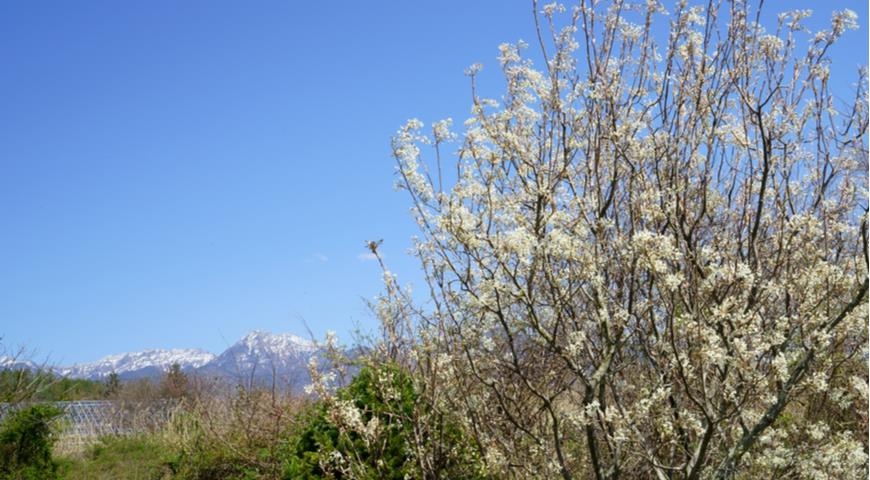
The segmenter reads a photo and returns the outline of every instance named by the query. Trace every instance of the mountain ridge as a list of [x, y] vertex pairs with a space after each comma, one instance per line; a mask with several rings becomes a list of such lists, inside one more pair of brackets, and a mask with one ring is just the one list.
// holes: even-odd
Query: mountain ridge
[[156, 374], [166, 370], [177, 362], [185, 370], [197, 369], [211, 361], [217, 356], [212, 353], [198, 348], [188, 348], [186, 349], [149, 349], [140, 351], [112, 354], [93, 362], [77, 364], [67, 367], [57, 367], [53, 369], [58, 374], [72, 378], [81, 378], [95, 380], [107, 377], [112, 373], [116, 373], [122, 378], [134, 378], [151, 376], [150, 371]]
[[[144, 378], [159, 378], [176, 362], [183, 372], [200, 376], [252, 381], [278, 381], [296, 387], [308, 382], [308, 364], [311, 358], [319, 354], [319, 349], [314, 342], [291, 333], [274, 333], [263, 330], [253, 330], [218, 354], [197, 348], [151, 349], [113, 354], [94, 361], [50, 368], [56, 374], [71, 378], [95, 380], [104, 380], [114, 372], [121, 380], [132, 380]], [[0, 357], [0, 369], [15, 368], [39, 369], [34, 362], [6, 357]]]

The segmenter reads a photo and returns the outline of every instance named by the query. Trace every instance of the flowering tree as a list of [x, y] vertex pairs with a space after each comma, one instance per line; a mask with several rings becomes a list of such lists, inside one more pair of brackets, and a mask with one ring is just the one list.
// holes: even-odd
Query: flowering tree
[[[455, 174], [446, 174], [441, 154], [453, 139], [449, 121], [434, 123], [430, 136], [412, 119], [392, 141], [402, 186], [409, 190], [422, 235], [415, 249], [426, 275], [432, 302], [416, 310], [389, 274], [380, 312], [391, 357], [405, 350], [431, 403], [453, 416], [475, 439], [487, 472], [496, 476], [586, 478], [724, 478], [737, 477], [865, 478], [867, 473], [867, 104], [866, 69], [860, 69], [852, 101], [835, 98], [830, 89], [827, 51], [856, 22], [853, 11], [834, 12], [829, 30], [810, 32], [801, 24], [810, 11], [783, 12], [768, 31], [759, 22], [761, 8], [739, 0], [690, 8], [684, 0], [669, 13], [655, 0], [640, 3], [582, 1], [568, 14], [560, 5], [535, 6], [538, 43], [546, 67], [540, 72], [523, 55], [524, 43], [500, 46], [500, 62], [508, 90], [499, 101], [479, 97], [475, 82], [478, 66], [470, 68], [474, 107], [460, 144]], [[652, 27], [661, 15], [669, 15], [669, 34], [660, 45]], [[434, 159], [423, 160], [420, 144], [434, 145]]]

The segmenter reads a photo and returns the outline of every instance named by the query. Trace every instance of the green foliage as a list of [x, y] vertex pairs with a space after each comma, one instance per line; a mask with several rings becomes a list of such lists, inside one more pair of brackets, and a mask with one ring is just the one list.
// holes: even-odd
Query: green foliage
[[16, 370], [9, 369], [0, 371], [0, 401], [62, 401], [104, 399], [107, 395], [107, 386], [100, 382], [89, 380], [60, 377], [48, 372], [25, 369]]
[[36, 400], [41, 401], [64, 401], [87, 400], [93, 400], [106, 398], [106, 387], [101, 382], [81, 379], [72, 379], [63, 377], [50, 384], [42, 393], [38, 394]]
[[[382, 442], [371, 446], [356, 432], [341, 434], [338, 427], [330, 420], [326, 405], [320, 404], [312, 412], [291, 447], [284, 478], [291, 479], [315, 479], [327, 477], [327, 472], [323, 471], [321, 464], [336, 464], [339, 458], [358, 458], [366, 467], [366, 472], [356, 472], [363, 478], [404, 479], [413, 472], [414, 467], [409, 453], [407, 437], [412, 423], [400, 421], [413, 416], [416, 397], [410, 377], [394, 367], [385, 367], [382, 372], [369, 368], [362, 369], [350, 385], [338, 393], [338, 399], [344, 401], [350, 400], [362, 413], [362, 422], [367, 423], [376, 415], [386, 431]], [[397, 395], [388, 399], [383, 398], [377, 382], [383, 374], [388, 374]], [[336, 477], [341, 478], [341, 473], [332, 472]]]
[[[361, 413], [363, 424], [368, 424], [375, 416], [382, 430], [375, 441], [367, 441], [357, 432], [341, 431], [332, 419], [327, 406], [321, 403], [306, 415], [296, 436], [288, 442], [284, 479], [345, 478], [341, 468], [348, 465], [347, 460], [353, 459], [356, 466], [353, 470], [353, 478], [378, 479], [393, 479], [420, 478], [412, 447], [414, 422], [418, 415], [429, 410], [420, 401], [411, 377], [407, 373], [392, 365], [384, 365], [377, 368], [363, 368], [349, 386], [339, 391], [337, 397], [339, 401], [351, 401]], [[458, 455], [442, 457], [439, 467], [445, 478], [478, 478], [476, 461], [468, 440], [457, 426], [445, 421], [436, 429], [440, 441], [449, 441]], [[391, 394], [384, 396], [386, 390]]]
[[170, 448], [153, 436], [133, 436], [131, 437], [104, 437], [96, 444], [87, 449], [81, 457], [61, 459], [60, 465], [61, 477], [66, 480], [122, 480], [126, 479], [153, 480], [171, 478], [172, 470], [168, 464], [171, 454]]
[[51, 450], [55, 439], [53, 432], [52, 421], [62, 414], [62, 411], [52, 406], [44, 405], [34, 405], [10, 413], [0, 425], [0, 480], [44, 480], [57, 478], [57, 465], [52, 458]]
[[285, 455], [287, 459], [284, 478], [313, 479], [324, 478], [325, 474], [319, 464], [320, 459], [326, 456], [326, 452], [335, 450], [339, 435], [338, 429], [327, 418], [325, 406], [319, 404], [312, 412], [308, 413], [302, 429], [295, 438], [286, 444], [287, 451]]

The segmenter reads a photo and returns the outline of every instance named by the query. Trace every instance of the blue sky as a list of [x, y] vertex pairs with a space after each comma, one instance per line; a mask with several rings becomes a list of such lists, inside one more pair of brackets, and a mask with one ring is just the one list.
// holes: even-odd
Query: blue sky
[[[475, 61], [485, 64], [484, 94], [500, 95], [495, 59], [499, 42], [534, 38], [530, 1], [355, 2], [97, 1], [55, 2], [23, 1], [0, 2], [0, 311], [0, 334], [6, 347], [25, 345], [58, 363], [90, 361], [111, 353], [149, 348], [199, 347], [218, 352], [253, 328], [306, 334], [303, 320], [318, 337], [330, 328], [346, 338], [356, 323], [371, 329], [375, 324], [363, 303], [381, 289], [377, 265], [360, 259], [364, 240], [383, 238], [388, 263], [403, 279], [420, 282], [414, 261], [405, 254], [414, 231], [405, 194], [393, 191], [393, 162], [389, 155], [389, 137], [410, 116], [430, 122], [452, 116], [460, 125], [469, 112], [470, 92], [462, 70]], [[766, 2], [767, 12], [800, 7], [816, 9], [816, 20], [825, 24], [832, 9], [851, 8], [859, 14], [860, 32], [850, 32], [834, 53], [833, 74], [849, 84], [858, 63], [867, 63], [867, 2], [859, 1], [797, 2]]]

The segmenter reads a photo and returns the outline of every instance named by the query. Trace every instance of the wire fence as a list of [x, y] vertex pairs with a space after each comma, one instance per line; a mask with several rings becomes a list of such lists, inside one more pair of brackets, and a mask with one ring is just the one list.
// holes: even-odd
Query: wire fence
[[[39, 402], [52, 405], [65, 412], [57, 421], [60, 442], [68, 445], [87, 444], [103, 436], [112, 435], [129, 435], [153, 431], [168, 422], [178, 405], [178, 401], [164, 400], [136, 401], [88, 400], [81, 401]], [[0, 423], [7, 414], [28, 405], [20, 403], [16, 404], [0, 403]]]

